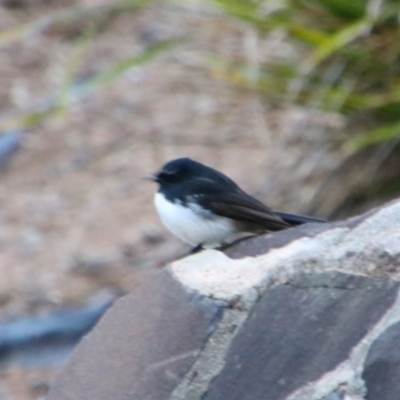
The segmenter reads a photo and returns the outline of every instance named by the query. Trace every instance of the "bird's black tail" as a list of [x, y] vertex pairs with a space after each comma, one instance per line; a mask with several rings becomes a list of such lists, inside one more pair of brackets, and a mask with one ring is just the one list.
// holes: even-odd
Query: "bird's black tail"
[[306, 216], [294, 214], [287, 213], [278, 211], [273, 211], [278, 215], [286, 222], [293, 226], [301, 225], [307, 223], [322, 223], [327, 222], [327, 221], [317, 218]]

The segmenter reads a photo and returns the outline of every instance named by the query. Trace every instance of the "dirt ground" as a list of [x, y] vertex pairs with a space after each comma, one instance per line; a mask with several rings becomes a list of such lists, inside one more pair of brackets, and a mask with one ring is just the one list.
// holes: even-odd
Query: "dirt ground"
[[[184, 4], [163, 3], [116, 15], [106, 23], [101, 33], [92, 40], [79, 61], [79, 74], [106, 68], [117, 61], [141, 51], [151, 43], [169, 38], [182, 39], [175, 47], [71, 105], [65, 113], [53, 117], [26, 133], [20, 149], [8, 167], [0, 171], [0, 315], [3, 319], [30, 314], [42, 314], [66, 305], [84, 304], [90, 297], [105, 291], [121, 295], [132, 289], [149, 270], [161, 267], [188, 249], [161, 226], [153, 206], [154, 185], [141, 179], [159, 168], [166, 161], [179, 156], [189, 156], [224, 171], [244, 188], [274, 208], [302, 212], [325, 177], [343, 159], [343, 155], [331, 150], [329, 135], [324, 133], [341, 127], [343, 122], [339, 117], [281, 105], [265, 100], [255, 91], [234, 86], [218, 74], [208, 60], [211, 53], [252, 63], [255, 57], [290, 57], [293, 50], [278, 34], [260, 39], [251, 28], [224, 15], [207, 3], [193, 0]], [[46, 97], [59, 92], [78, 46], [76, 36], [80, 24], [49, 28], [0, 45], [0, 131], [3, 118], [33, 107]], [[0, 372], [0, 399], [42, 399], [56, 370], [14, 366]], [[0, 4], [0, 34], [66, 6], [64, 1], [8, 1]], [[82, 5], [91, 7], [100, 2], [82, 1]]]

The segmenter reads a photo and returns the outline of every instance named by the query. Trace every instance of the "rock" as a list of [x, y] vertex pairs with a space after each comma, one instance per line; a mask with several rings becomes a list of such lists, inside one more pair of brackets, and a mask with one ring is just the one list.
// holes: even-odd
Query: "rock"
[[13, 130], [4, 132], [0, 132], [0, 169], [7, 167], [10, 163], [13, 157], [16, 153], [19, 148], [24, 137], [25, 131], [16, 129], [17, 130]]
[[392, 400], [399, 396], [400, 390], [400, 349], [399, 345], [400, 341], [400, 321], [384, 331], [376, 340], [371, 347], [366, 360], [363, 375], [367, 389], [367, 400]]
[[285, 284], [266, 290], [254, 307], [250, 315], [232, 342], [223, 369], [211, 384], [205, 400], [229, 399], [234, 400], [244, 400], [263, 399], [268, 392], [268, 398], [276, 400], [284, 399], [297, 389], [308, 382], [316, 380], [348, 358], [352, 349], [380, 319], [393, 303], [399, 289], [399, 283], [383, 279], [377, 279], [334, 272], [295, 276]]
[[112, 399], [123, 398], [140, 399], [166, 399], [187, 372], [200, 353], [209, 337], [216, 328], [222, 316], [225, 304], [217, 300], [213, 300], [185, 291], [181, 284], [172, 278], [168, 271], [164, 270], [154, 276], [129, 295], [117, 301], [112, 308], [112, 312], [106, 314], [92, 334], [82, 340], [80, 348], [65, 371], [65, 375], [53, 389], [50, 398], [65, 399]]
[[[398, 343], [398, 325], [400, 321], [399, 277], [400, 243], [400, 202], [395, 202], [356, 218], [338, 223], [309, 225], [244, 241], [224, 252], [208, 250], [175, 262], [156, 274], [112, 307], [98, 325], [77, 347], [69, 364], [55, 382], [49, 393], [49, 400], [85, 399], [214, 400], [220, 399], [245, 400], [395, 399], [399, 391], [396, 381], [399, 366], [397, 354], [390, 357], [390, 348]], [[389, 369], [382, 385], [381, 362]]]
[[346, 395], [346, 392], [343, 390], [339, 390], [341, 391], [336, 391], [330, 394], [322, 400], [344, 400]]
[[17, 318], [0, 322], [0, 367], [3, 368], [15, 365], [47, 367], [64, 364], [67, 357], [81, 337], [91, 329], [109, 307], [114, 299], [114, 294], [107, 292], [100, 292], [85, 305], [78, 307], [65, 307], [48, 314]]

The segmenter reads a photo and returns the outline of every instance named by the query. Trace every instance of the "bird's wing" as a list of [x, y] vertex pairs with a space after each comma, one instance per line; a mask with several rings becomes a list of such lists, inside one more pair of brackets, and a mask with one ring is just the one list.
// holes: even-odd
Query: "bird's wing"
[[328, 221], [325, 221], [325, 220], [313, 217], [295, 214], [288, 213], [274, 210], [274, 213], [281, 217], [282, 219], [288, 223], [293, 226], [301, 225], [307, 223], [323, 223]]
[[221, 187], [221, 185], [215, 185], [212, 181], [200, 180], [192, 183], [192, 190], [197, 194], [194, 199], [200, 206], [208, 210], [214, 214], [232, 219], [236, 221], [251, 224], [254, 228], [267, 231], [275, 231], [287, 228], [291, 226], [288, 222], [286, 222], [278, 215], [268, 207], [256, 199], [237, 188], [232, 190], [228, 187]]

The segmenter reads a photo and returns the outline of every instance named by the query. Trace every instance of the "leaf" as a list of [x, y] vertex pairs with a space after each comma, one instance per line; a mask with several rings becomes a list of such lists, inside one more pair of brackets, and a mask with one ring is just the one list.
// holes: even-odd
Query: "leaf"
[[400, 121], [395, 123], [383, 125], [368, 131], [359, 132], [353, 137], [348, 141], [348, 146], [349, 145], [358, 149], [374, 144], [375, 144], [390, 140], [400, 136]]

